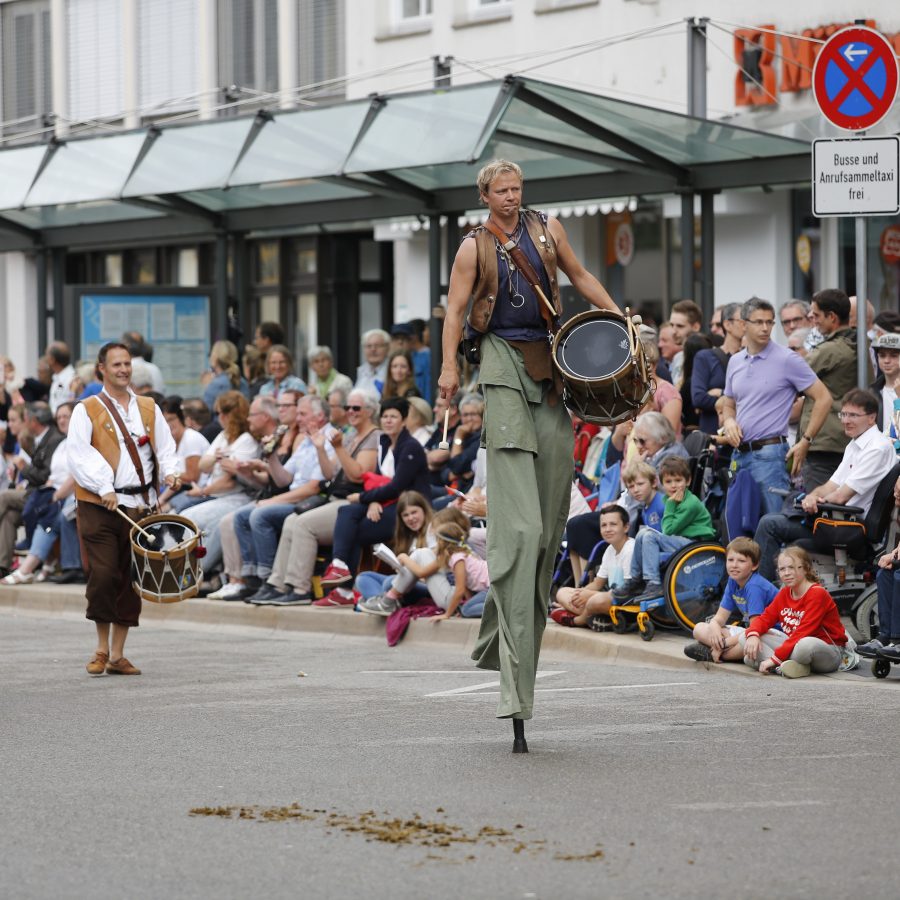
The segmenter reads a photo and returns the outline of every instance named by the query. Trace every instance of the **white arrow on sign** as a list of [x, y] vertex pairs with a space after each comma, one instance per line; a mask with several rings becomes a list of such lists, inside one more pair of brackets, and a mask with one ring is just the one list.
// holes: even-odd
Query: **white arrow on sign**
[[855, 49], [855, 43], [850, 43], [844, 49], [842, 53], [848, 61], [852, 63], [854, 58], [860, 56], [867, 56], [871, 49], [864, 45], [857, 49]]

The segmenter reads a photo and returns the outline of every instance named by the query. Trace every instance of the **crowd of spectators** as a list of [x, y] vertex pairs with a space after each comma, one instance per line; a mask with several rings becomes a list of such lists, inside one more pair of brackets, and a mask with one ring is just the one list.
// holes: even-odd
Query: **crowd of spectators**
[[[480, 444], [484, 403], [478, 389], [462, 391], [448, 402], [433, 395], [427, 327], [421, 319], [361, 335], [361, 363], [352, 377], [337, 370], [330, 347], [314, 346], [300, 367], [277, 323], [262, 323], [242, 351], [228, 339], [213, 342], [200, 396], [166, 394], [165, 373], [152, 363], [152, 349], [137, 332], [122, 336], [133, 359], [133, 390], [155, 397], [172, 432], [183, 473], [181, 490], [161, 494], [161, 510], [187, 517], [202, 533], [205, 547], [203, 596], [254, 605], [351, 607], [388, 617], [414, 605], [439, 616], [478, 615], [488, 586], [485, 527], [489, 514], [487, 478]], [[823, 290], [810, 301], [790, 300], [779, 307], [757, 298], [720, 305], [705, 328], [700, 307], [686, 299], [673, 304], [667, 322], [641, 325], [641, 342], [655, 373], [653, 394], [635, 420], [588, 434], [599, 451], [582, 457], [584, 484], [599, 484], [610, 472], [598, 510], [591, 511], [574, 485], [568, 537], [576, 584], [596, 543], [609, 545], [591, 581], [559, 593], [552, 618], [564, 625], [586, 626], [616, 603], [659, 592], [659, 556], [717, 532], [706, 504], [689, 490], [698, 446], [714, 444], [732, 479], [759, 507], [752, 526], [728, 559], [735, 598], [753, 578], [775, 583], [790, 568], [794, 584], [809, 584], [803, 559], [779, 556], [783, 547], [808, 534], [808, 524], [782, 515], [783, 491], [802, 490], [807, 515], [822, 501], [870, 505], [875, 489], [895, 460], [895, 408], [900, 380], [900, 314], [870, 315], [871, 361], [870, 390], [856, 389], [855, 303], [839, 290]], [[0, 480], [0, 575], [6, 584], [83, 581], [64, 437], [73, 405], [100, 390], [90, 363], [74, 365], [68, 346], [56, 340], [48, 345], [33, 377], [20, 378], [6, 359], [0, 398], [0, 424], [5, 462]], [[696, 634], [694, 658], [732, 660], [766, 645], [765, 633], [730, 633], [719, 620]], [[446, 413], [449, 449], [441, 448]], [[900, 595], [884, 576], [884, 593]], [[884, 646], [900, 638], [884, 631]]]

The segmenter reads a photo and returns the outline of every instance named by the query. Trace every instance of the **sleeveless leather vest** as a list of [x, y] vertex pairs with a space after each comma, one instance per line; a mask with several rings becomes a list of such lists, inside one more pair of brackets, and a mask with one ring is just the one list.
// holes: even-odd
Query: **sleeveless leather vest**
[[[467, 236], [473, 236], [476, 243], [477, 255], [477, 275], [470, 302], [470, 309], [467, 319], [468, 325], [477, 332], [484, 333], [490, 331], [490, 324], [497, 298], [499, 279], [496, 239], [482, 226], [478, 226]], [[557, 278], [557, 255], [555, 242], [541, 214], [531, 210], [521, 210], [526, 230], [539, 253], [550, 284], [551, 295], [550, 299], [558, 316], [562, 313]]]

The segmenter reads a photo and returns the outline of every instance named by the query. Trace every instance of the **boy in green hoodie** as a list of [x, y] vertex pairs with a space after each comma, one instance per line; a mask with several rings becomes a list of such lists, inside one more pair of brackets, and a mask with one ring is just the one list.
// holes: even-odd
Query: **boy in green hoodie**
[[643, 528], [636, 536], [629, 579], [620, 587], [611, 591], [615, 603], [630, 602], [634, 603], [663, 596], [664, 589], [660, 579], [660, 556], [669, 554], [694, 541], [714, 539], [715, 534], [710, 513], [702, 503], [688, 488], [690, 470], [686, 461], [681, 457], [667, 456], [659, 464], [659, 477], [666, 496], [661, 532]]

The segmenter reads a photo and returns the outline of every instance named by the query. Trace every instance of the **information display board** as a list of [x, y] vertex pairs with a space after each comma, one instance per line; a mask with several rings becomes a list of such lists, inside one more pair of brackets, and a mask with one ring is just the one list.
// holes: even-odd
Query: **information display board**
[[81, 359], [95, 359], [99, 348], [108, 341], [118, 341], [126, 331], [138, 331], [153, 348], [153, 363], [159, 367], [165, 380], [167, 393], [185, 397], [202, 395], [201, 375], [208, 367], [211, 328], [210, 317], [210, 297], [197, 294], [130, 294], [124, 291], [120, 294], [86, 292], [80, 295]]

